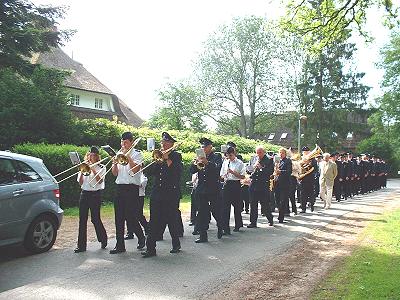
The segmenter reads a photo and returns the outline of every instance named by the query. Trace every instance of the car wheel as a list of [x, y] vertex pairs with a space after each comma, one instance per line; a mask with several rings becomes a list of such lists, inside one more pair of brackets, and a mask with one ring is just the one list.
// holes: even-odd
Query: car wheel
[[48, 215], [42, 215], [35, 219], [30, 225], [26, 235], [24, 245], [27, 250], [34, 253], [42, 253], [47, 251], [53, 246], [56, 239], [57, 233], [56, 225], [52, 217]]

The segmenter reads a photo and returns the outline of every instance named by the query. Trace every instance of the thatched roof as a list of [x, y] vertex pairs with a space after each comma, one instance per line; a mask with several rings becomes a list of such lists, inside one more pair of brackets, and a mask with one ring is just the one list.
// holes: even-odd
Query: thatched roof
[[[94, 76], [90, 72], [85, 69], [81, 63], [75, 61], [59, 48], [53, 48], [48, 52], [35, 54], [32, 56], [31, 63], [36, 64], [41, 64], [47, 67], [66, 70], [71, 72], [71, 75], [67, 77], [64, 83], [66, 87], [95, 92], [111, 95], [116, 114], [120, 120], [134, 126], [140, 126], [144, 121], [126, 105], [127, 104], [120, 99], [109, 89]], [[78, 115], [81, 117], [92, 117], [99, 114], [101, 112], [91, 109], [84, 109], [81, 114]], [[109, 118], [108, 113], [104, 111], [104, 116], [101, 117]], [[75, 110], [83, 109], [84, 108], [76, 107]]]

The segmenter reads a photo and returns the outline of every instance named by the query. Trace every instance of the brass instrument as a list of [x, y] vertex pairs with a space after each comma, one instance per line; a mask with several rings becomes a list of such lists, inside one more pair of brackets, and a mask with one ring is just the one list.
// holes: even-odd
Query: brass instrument
[[91, 173], [91, 168], [99, 164], [105, 160], [109, 158], [107, 157], [106, 157], [101, 160], [95, 163], [91, 164], [90, 165], [88, 161], [85, 161], [72, 167], [65, 170], [53, 176], [56, 177], [57, 177], [75, 168], [79, 168], [77, 169], [79, 170], [70, 175], [56, 182], [58, 183], [58, 184], [69, 179], [70, 178], [75, 176], [79, 173], [81, 172], [83, 176], [89, 176]]
[[199, 161], [195, 158], [192, 163], [196, 166], [198, 170], [202, 170], [205, 169], [206, 166], [205, 163]]
[[[177, 149], [182, 143], [183, 142], [179, 142], [177, 143], [176, 143], [170, 148], [166, 150], [157, 149], [153, 150], [152, 157], [153, 157], [153, 161], [143, 168], [132, 174], [129, 175], [134, 176], [138, 173], [143, 171], [155, 163], [160, 163], [164, 162], [164, 154], [168, 154], [172, 151]], [[130, 173], [133, 169], [137, 167], [138, 166], [136, 166], [127, 171]]]
[[301, 172], [299, 175], [298, 179], [301, 180], [305, 177], [310, 174], [314, 171], [314, 168], [311, 163], [311, 160], [315, 158], [323, 153], [322, 149], [317, 145], [315, 147], [307, 156], [303, 157], [301, 162], [300, 163], [301, 168]]
[[120, 151], [116, 154], [115, 159], [116, 160], [118, 164], [120, 164], [124, 166], [128, 164], [129, 162], [128, 156], [130, 153], [139, 142], [141, 139], [141, 137], [140, 137], [136, 139], [126, 153], [124, 153]]
[[280, 158], [279, 156], [275, 156], [274, 159], [274, 171], [272, 175], [270, 176], [269, 185], [269, 189], [272, 193], [276, 187], [276, 185], [278, 178], [279, 175], [278, 174]]

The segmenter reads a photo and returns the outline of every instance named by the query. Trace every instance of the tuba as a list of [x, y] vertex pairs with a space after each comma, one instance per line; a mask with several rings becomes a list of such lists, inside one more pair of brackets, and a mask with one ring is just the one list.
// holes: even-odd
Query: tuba
[[323, 152], [321, 148], [317, 145], [316, 145], [314, 149], [306, 156], [303, 157], [300, 163], [301, 168], [301, 172], [298, 179], [301, 180], [305, 177], [310, 174], [314, 171], [314, 168], [311, 163], [311, 160], [317, 157], [318, 156], [322, 155]]

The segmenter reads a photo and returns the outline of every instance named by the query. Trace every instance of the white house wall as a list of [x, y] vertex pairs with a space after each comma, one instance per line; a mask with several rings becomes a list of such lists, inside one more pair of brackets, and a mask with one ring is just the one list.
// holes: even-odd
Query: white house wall
[[[79, 95], [80, 99], [79, 100], [79, 105], [74, 105], [74, 106], [86, 108], [99, 110], [106, 111], [115, 112], [111, 95], [93, 92], [70, 88], [66, 88], [67, 92], [70, 94]], [[102, 99], [103, 101], [103, 108], [101, 109], [95, 107], [95, 99]]]

